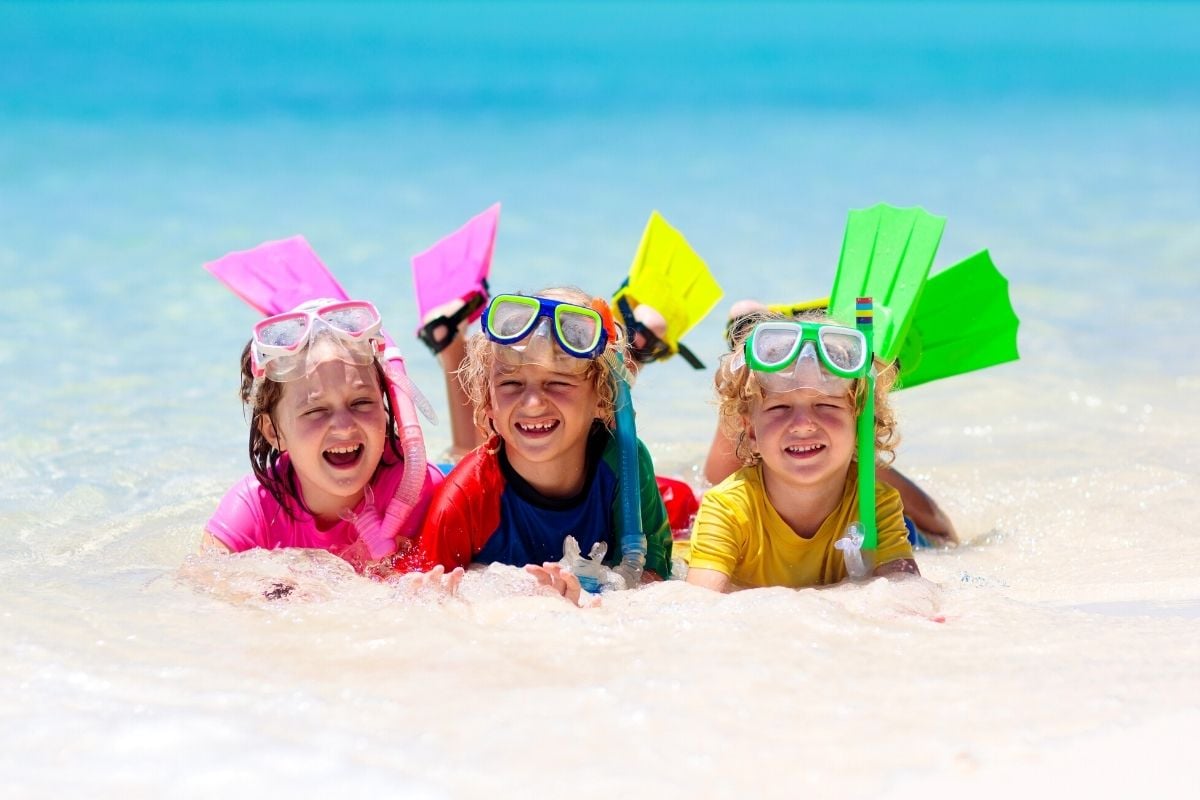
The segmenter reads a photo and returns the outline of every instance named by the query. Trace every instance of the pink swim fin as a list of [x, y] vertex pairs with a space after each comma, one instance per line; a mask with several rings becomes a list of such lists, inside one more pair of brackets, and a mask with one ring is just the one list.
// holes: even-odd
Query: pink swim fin
[[487, 292], [486, 279], [490, 270], [501, 205], [496, 203], [470, 220], [458, 230], [445, 237], [428, 249], [412, 257], [412, 270], [419, 316], [423, 320], [431, 310], [454, 300], [460, 300], [467, 304], [476, 301], [468, 319], [472, 321], [482, 315], [483, 305], [478, 299], [486, 300]]
[[323, 298], [338, 300], [349, 299], [345, 291], [301, 235], [287, 239], [264, 243], [249, 250], [232, 252], [203, 266], [251, 307], [268, 316], [285, 312], [308, 300]]

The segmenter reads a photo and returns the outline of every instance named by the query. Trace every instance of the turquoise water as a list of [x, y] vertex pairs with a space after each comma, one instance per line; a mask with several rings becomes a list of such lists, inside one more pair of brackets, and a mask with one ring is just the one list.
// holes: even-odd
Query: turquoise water
[[[1186, 3], [484, 4], [0, 3], [0, 439], [0, 692], [12, 723], [0, 740], [0, 786], [29, 797], [80, 789], [61, 766], [84, 764], [101, 794], [206, 794], [229, 785], [304, 793], [402, 786], [425, 796], [517, 791], [522, 746], [544, 750], [547, 781], [626, 755], [627, 737], [690, 743], [676, 770], [637, 755], [627, 774], [668, 797], [702, 785], [727, 794], [762, 789], [752, 778], [805, 745], [818, 754], [800, 783], [845, 794], [903, 793], [1041, 761], [1069, 770], [1089, 738], [1194, 724], [1200, 697], [1196, 616], [1153, 611], [1196, 607], [1197, 419], [1200, 225], [1199, 6]], [[802, 299], [829, 291], [846, 210], [882, 202], [920, 205], [949, 219], [935, 271], [986, 246], [1009, 279], [1022, 324], [1022, 362], [900, 394], [901, 466], [928, 485], [957, 520], [969, 546], [921, 556], [921, 569], [942, 587], [931, 596], [888, 587], [711, 598], [664, 586], [585, 618], [496, 590], [505, 580], [483, 576], [471, 603], [435, 608], [266, 555], [220, 564], [185, 561], [218, 497], [246, 468], [245, 423], [235, 397], [237, 355], [255, 317], [199, 266], [231, 250], [302, 232], [353, 294], [373, 298], [404, 344], [414, 378], [443, 409], [436, 364], [405, 331], [415, 325], [408, 258], [495, 200], [504, 203], [492, 286], [522, 290], [562, 282], [608, 294], [625, 272], [650, 209], [658, 209], [692, 241], [731, 298]], [[691, 476], [712, 434], [707, 375], [670, 362], [645, 373], [637, 392], [640, 430], [663, 470]], [[315, 602], [276, 609], [255, 601], [255, 576], [289, 571], [309, 581]], [[720, 352], [720, 310], [688, 339], [710, 364]], [[883, 755], [882, 741], [902, 722], [931, 748]], [[714, 703], [740, 736], [697, 738]], [[913, 696], [897, 701], [872, 662], [908, 676]], [[910, 674], [909, 646], [937, 654], [941, 672]], [[824, 740], [779, 723], [780, 709], [818, 721]], [[853, 700], [818, 690], [834, 671], [860, 688]], [[866, 769], [849, 754], [878, 736], [882, 756]], [[597, 668], [596, 646], [619, 654], [620, 674]], [[861, 725], [886, 694], [892, 703], [879, 728]], [[433, 454], [449, 442], [444, 425], [426, 432]], [[1059, 663], [1062, 679], [1037, 677], [1047, 663]], [[1103, 786], [1103, 769], [1080, 785]]]

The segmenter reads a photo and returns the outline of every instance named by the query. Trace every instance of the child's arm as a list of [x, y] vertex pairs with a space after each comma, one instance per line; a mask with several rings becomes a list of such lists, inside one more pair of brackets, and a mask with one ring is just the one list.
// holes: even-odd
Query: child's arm
[[880, 467], [877, 471], [878, 479], [894, 487], [900, 494], [905, 513], [922, 533], [936, 539], [942, 545], [958, 545], [959, 538], [951, 521], [930, 495], [915, 483], [896, 470], [888, 467]]
[[643, 582], [669, 578], [671, 573], [672, 536], [665, 506], [657, 486], [652, 459], [646, 446], [639, 439], [638, 446], [642, 529], [647, 539], [646, 561]]
[[203, 533], [198, 552], [205, 553], [215, 553], [228, 554], [232, 552], [230, 548], [207, 530]]
[[888, 485], [881, 483], [876, 485], [876, 508], [878, 539], [878, 547], [874, 554], [878, 565], [871, 573], [877, 577], [900, 574], [921, 575], [914, 559], [903, 517], [904, 508], [897, 490]]
[[449, 411], [452, 443], [451, 454], [456, 461], [484, 441], [483, 437], [476, 428], [473, 416], [473, 407], [456, 373], [465, 358], [467, 337], [466, 332], [467, 324], [465, 320], [454, 338], [437, 357], [444, 374]]
[[201, 541], [201, 551], [207, 550], [211, 542], [212, 549], [218, 552], [240, 552], [260, 547], [270, 549], [276, 543], [269, 541], [267, 521], [262, 510], [260, 495], [265, 495], [266, 491], [252, 474], [240, 479], [223, 497], [214, 513], [205, 526], [204, 536]]
[[716, 485], [742, 467], [740, 460], [736, 457], [734, 444], [718, 425], [709, 449], [704, 466], [704, 474], [707, 481], [711, 484]]
[[500, 523], [500, 498], [503, 480], [493, 454], [477, 448], [464, 458], [436, 490], [422, 526], [419, 544], [422, 559], [427, 567], [439, 563], [449, 571], [457, 567], [467, 567]]
[[687, 582], [723, 593], [729, 591], [732, 585], [732, 574], [741, 558], [741, 529], [747, 522], [712, 489], [702, 499], [692, 531]]
[[730, 576], [717, 570], [696, 567], [688, 570], [686, 582], [722, 593], [726, 593], [730, 590], [732, 583]]

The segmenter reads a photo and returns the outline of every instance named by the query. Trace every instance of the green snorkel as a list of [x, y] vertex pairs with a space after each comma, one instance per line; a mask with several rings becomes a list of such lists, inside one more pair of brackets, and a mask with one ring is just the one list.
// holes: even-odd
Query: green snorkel
[[857, 426], [859, 515], [863, 535], [862, 550], [875, 550], [877, 546], [877, 535], [875, 493], [875, 402], [874, 395], [876, 378], [873, 357], [873, 303], [871, 297], [859, 297], [856, 302], [856, 327], [863, 334], [866, 341], [867, 362], [865, 371], [866, 393], [862, 410], [858, 413]]
[[875, 404], [874, 400], [875, 382], [873, 330], [874, 314], [872, 297], [858, 297], [855, 304], [856, 328], [865, 338], [866, 360], [863, 367], [863, 377], [866, 382], [866, 391], [862, 409], [858, 414], [856, 426], [858, 471], [859, 520], [848, 527], [843, 537], [835, 542], [835, 547], [842, 551], [847, 572], [852, 579], [861, 579], [869, 576], [871, 567], [863, 552], [877, 549], [877, 528], [875, 498]]

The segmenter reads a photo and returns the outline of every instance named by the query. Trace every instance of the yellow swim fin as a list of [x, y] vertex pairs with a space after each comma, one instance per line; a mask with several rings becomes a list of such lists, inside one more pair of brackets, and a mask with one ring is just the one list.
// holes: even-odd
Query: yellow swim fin
[[770, 304], [766, 307], [769, 311], [787, 316], [795, 317], [805, 312], [827, 311], [830, 303], [830, 297], [804, 301], [791, 304]]
[[662, 339], [665, 349], [662, 358], [679, 352], [694, 368], [701, 369], [704, 365], [679, 341], [713, 309], [723, 296], [723, 291], [700, 256], [693, 250], [681, 233], [670, 225], [656, 210], [648, 221], [627, 278], [613, 298], [614, 313], [619, 313], [628, 330], [634, 330], [632, 310], [643, 304], [655, 308], [667, 322], [667, 330]]

